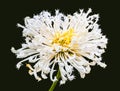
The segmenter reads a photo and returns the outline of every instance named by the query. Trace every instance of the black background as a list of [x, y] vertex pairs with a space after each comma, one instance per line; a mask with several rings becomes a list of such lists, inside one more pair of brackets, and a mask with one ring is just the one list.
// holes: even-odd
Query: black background
[[22, 39], [22, 33], [21, 28], [17, 28], [16, 24], [19, 23], [23, 25], [24, 25], [24, 17], [28, 16], [32, 17], [34, 15], [32, 14], [37, 14], [44, 10], [47, 10], [53, 14], [54, 14], [55, 9], [60, 9], [60, 12], [62, 12], [65, 14], [72, 14], [80, 9], [84, 9], [87, 12], [88, 8], [92, 8], [93, 12], [93, 14], [95, 13], [99, 13], [100, 17], [99, 23], [102, 30], [103, 34], [105, 34], [109, 40], [108, 43], [108, 47], [105, 54], [103, 54], [103, 62], [107, 63], [107, 67], [108, 68], [104, 69], [98, 66], [92, 67], [91, 73], [87, 75], [86, 75], [85, 79], [81, 79], [79, 76], [78, 72], [75, 71], [76, 79], [72, 81], [67, 81], [66, 85], [59, 86], [59, 83], [55, 89], [55, 91], [83, 91], [81, 90], [88, 91], [86, 90], [93, 91], [106, 91], [104, 90], [110, 91], [114, 91], [118, 90], [119, 83], [119, 75], [120, 71], [119, 64], [120, 63], [118, 58], [119, 56], [119, 51], [120, 51], [118, 47], [119, 45], [119, 34], [120, 28], [116, 28], [119, 27], [119, 10], [117, 4], [115, 0], [112, 1], [108, 0], [109, 1], [103, 0], [38, 0], [10, 1], [9, 0], [1, 3], [2, 4], [1, 11], [0, 23], [1, 25], [0, 34], [1, 44], [0, 42], [1, 48], [1, 58], [0, 67], [1, 67], [0, 71], [1, 81], [0, 80], [1, 85], [0, 88], [4, 91], [48, 91], [48, 90], [52, 83], [49, 79], [38, 82], [33, 78], [35, 77], [30, 76], [27, 72], [28, 69], [24, 66], [22, 66], [20, 70], [16, 70], [16, 63], [21, 60], [15, 58], [17, 57], [15, 57], [14, 53], [13, 55], [10, 50], [13, 45], [16, 49], [17, 49], [21, 47], [21, 43], [23, 43], [24, 39], [23, 37]]

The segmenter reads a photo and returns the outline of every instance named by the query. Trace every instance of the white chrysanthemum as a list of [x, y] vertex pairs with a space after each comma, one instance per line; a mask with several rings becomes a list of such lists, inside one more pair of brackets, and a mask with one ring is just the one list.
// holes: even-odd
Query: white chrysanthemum
[[[17, 68], [19, 69], [23, 62], [27, 61], [32, 64], [32, 63], [36, 64], [33, 67], [29, 64], [25, 65], [30, 69], [28, 74], [33, 75], [40, 82], [41, 78], [46, 79], [49, 73], [50, 75], [50, 79], [53, 81], [57, 81], [56, 77], [53, 77], [54, 72], [56, 71], [55, 66], [57, 64], [60, 71], [61, 76], [61, 80], [60, 83], [63, 84], [68, 80], [72, 80], [74, 79], [74, 75], [72, 73], [74, 67], [79, 72], [81, 77], [84, 78], [85, 74], [89, 73], [91, 69], [90, 66], [97, 64], [104, 68], [106, 67], [106, 64], [102, 63], [101, 61], [102, 59], [101, 54], [105, 52], [105, 50], [107, 42], [107, 38], [104, 36], [102, 34], [98, 24], [97, 23], [99, 17], [97, 14], [91, 15], [88, 14], [91, 13], [91, 9], [89, 9], [86, 14], [83, 10], [80, 10], [80, 12], [77, 12], [72, 15], [68, 15], [66, 16], [57, 10], [55, 16], [51, 16], [50, 12], [44, 11], [42, 12], [38, 15], [34, 15], [34, 17], [33, 18], [27, 17], [25, 19], [25, 26], [18, 24], [19, 27], [23, 28], [23, 35], [25, 38], [26, 43], [22, 44], [22, 48], [16, 50], [13, 48], [10, 50], [17, 55], [17, 58], [25, 58], [17, 64]], [[39, 71], [41, 74], [41, 76], [36, 75]]]

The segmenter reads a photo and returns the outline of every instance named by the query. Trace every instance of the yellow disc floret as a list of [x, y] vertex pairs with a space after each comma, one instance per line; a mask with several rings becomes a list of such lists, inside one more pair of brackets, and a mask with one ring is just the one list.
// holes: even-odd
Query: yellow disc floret
[[62, 32], [58, 31], [56, 32], [52, 42], [52, 44], [57, 44], [64, 47], [67, 47], [70, 43], [74, 34], [74, 29], [71, 28], [66, 31], [61, 33]]

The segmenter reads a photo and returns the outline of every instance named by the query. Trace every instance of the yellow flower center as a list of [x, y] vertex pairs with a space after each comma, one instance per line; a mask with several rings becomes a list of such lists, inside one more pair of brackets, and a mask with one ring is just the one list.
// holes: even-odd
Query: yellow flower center
[[57, 31], [54, 36], [52, 43], [53, 44], [57, 44], [64, 47], [68, 47], [68, 46], [71, 42], [72, 38], [74, 34], [74, 29], [71, 28], [66, 31], [61, 33], [60, 31]]

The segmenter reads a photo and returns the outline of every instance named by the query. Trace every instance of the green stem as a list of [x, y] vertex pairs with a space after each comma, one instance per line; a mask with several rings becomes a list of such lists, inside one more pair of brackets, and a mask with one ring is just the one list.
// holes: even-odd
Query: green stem
[[49, 90], [49, 91], [53, 91], [55, 88], [60, 78], [60, 70], [58, 70], [56, 78], [57, 78], [57, 81], [53, 82]]

